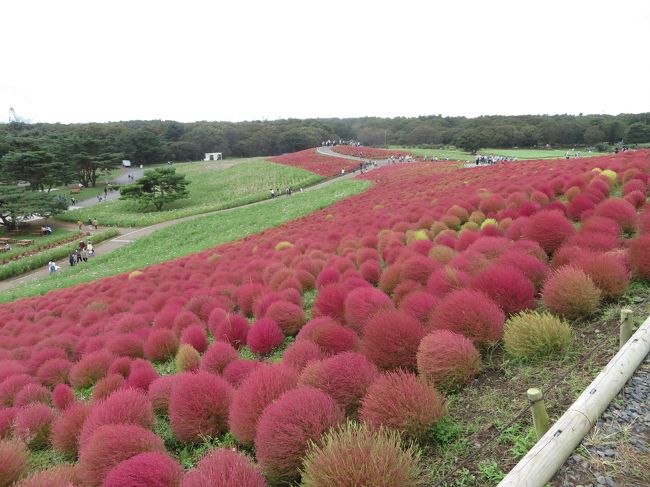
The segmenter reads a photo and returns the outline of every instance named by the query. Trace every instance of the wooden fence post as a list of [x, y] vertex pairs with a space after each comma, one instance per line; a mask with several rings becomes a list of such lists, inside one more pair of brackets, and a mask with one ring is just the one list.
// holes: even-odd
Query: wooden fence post
[[547, 432], [550, 426], [550, 420], [545, 408], [542, 391], [537, 388], [529, 388], [526, 395], [531, 403], [531, 406], [536, 434], [538, 441]]
[[623, 347], [633, 334], [633, 311], [628, 308], [623, 308], [620, 313], [621, 317], [621, 321], [619, 339], [619, 349]]

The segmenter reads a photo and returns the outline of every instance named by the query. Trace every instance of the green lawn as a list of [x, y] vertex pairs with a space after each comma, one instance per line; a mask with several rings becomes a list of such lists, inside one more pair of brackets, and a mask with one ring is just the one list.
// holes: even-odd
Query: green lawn
[[[576, 153], [570, 149], [506, 149], [486, 148], [479, 151], [480, 154], [487, 155], [496, 155], [514, 157], [520, 160], [541, 159], [552, 159], [563, 158], [568, 150], [572, 155]], [[435, 156], [442, 160], [447, 156], [450, 160], [465, 161], [474, 161], [476, 156], [452, 147], [448, 149], [426, 149], [401, 146], [390, 146], [389, 149], [403, 150], [407, 150], [415, 155], [428, 157]], [[591, 154], [580, 149], [580, 157], [602, 155], [606, 153], [591, 152]]]
[[359, 180], [345, 180], [335, 182], [328, 186], [288, 197], [277, 199], [266, 204], [241, 208], [176, 224], [155, 232], [113, 252], [93, 259], [87, 265], [67, 268], [62, 272], [25, 283], [13, 289], [0, 294], [0, 302], [10, 301], [22, 297], [44, 293], [53, 289], [65, 287], [140, 268], [148, 265], [165, 261], [238, 239], [284, 223], [330, 205], [337, 201], [361, 192], [370, 186], [370, 182]]
[[189, 198], [177, 201], [167, 206], [160, 212], [153, 211], [153, 208], [142, 208], [138, 203], [130, 201], [113, 201], [86, 208], [68, 211], [57, 218], [67, 221], [86, 221], [96, 217], [100, 225], [108, 225], [126, 227], [140, 227], [192, 215], [238, 206], [268, 198], [270, 188], [285, 189], [289, 186], [296, 188], [309, 186], [321, 180], [320, 176], [297, 168], [266, 162], [259, 158], [238, 161], [233, 166], [230, 162], [200, 162], [175, 165], [177, 172], [185, 174], [190, 183], [188, 187], [190, 194]]
[[[17, 246], [15, 243], [11, 244], [12, 250], [8, 252], [0, 253], [0, 260], [7, 259], [25, 252], [29, 252], [31, 253], [42, 247], [57, 243], [58, 242], [79, 233], [54, 227], [51, 235], [41, 236], [33, 235], [30, 233], [19, 235], [11, 235], [11, 237], [17, 240], [25, 239], [34, 240], [32, 245], [24, 247]], [[6, 233], [3, 229], [0, 233], [0, 237], [5, 236]], [[41, 227], [34, 227], [33, 230], [37, 230]]]

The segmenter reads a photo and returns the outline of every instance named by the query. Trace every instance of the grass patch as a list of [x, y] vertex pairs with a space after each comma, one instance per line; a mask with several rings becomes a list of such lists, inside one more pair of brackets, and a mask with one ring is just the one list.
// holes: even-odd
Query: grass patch
[[[76, 240], [71, 243], [53, 248], [45, 251], [4, 264], [0, 268], [0, 281], [14, 277], [44, 266], [51, 260], [56, 261], [67, 257], [74, 249], [78, 248], [78, 243]], [[120, 233], [115, 229], [108, 229], [91, 235], [94, 246], [98, 243], [118, 235]], [[0, 301], [2, 301], [2, 296], [0, 296]], [[55, 277], [54, 276], [45, 276], [47, 277]]]
[[66, 287], [137, 269], [199, 251], [241, 238], [284, 223], [328, 206], [339, 200], [361, 192], [370, 186], [370, 182], [359, 180], [345, 180], [335, 182], [328, 186], [284, 198], [277, 199], [266, 204], [241, 208], [176, 224], [155, 232], [113, 252], [95, 257], [86, 265], [67, 268], [62, 272], [40, 278], [23, 284], [0, 294], [0, 303], [32, 295], [41, 294], [54, 289]]
[[[576, 152], [580, 152], [580, 157], [603, 155], [606, 153], [594, 152], [589, 153], [583, 150], [561, 149], [508, 149], [486, 148], [479, 150], [479, 154], [514, 157], [519, 160], [542, 159], [551, 159], [564, 158], [567, 151], [573, 156]], [[448, 158], [455, 161], [474, 161], [476, 156], [453, 147], [441, 149], [430, 149], [416, 148], [401, 146], [389, 146], [389, 149], [400, 150], [407, 150], [411, 153], [418, 156], [425, 156], [429, 157], [434, 156], [440, 159]]]
[[27, 253], [32, 254], [50, 246], [56, 245], [69, 238], [76, 235], [81, 239], [81, 233], [73, 231], [66, 230], [59, 228], [53, 228], [52, 234], [43, 236], [39, 236], [30, 234], [18, 235], [13, 235], [10, 237], [19, 240], [23, 239], [30, 240], [34, 240], [34, 243], [28, 246], [21, 247], [11, 243], [12, 250], [7, 252], [0, 253], [0, 261], [10, 259], [21, 254]]
[[184, 174], [190, 183], [188, 187], [190, 194], [189, 198], [173, 202], [160, 211], [153, 211], [153, 207], [143, 208], [138, 202], [128, 201], [111, 201], [90, 207], [67, 211], [57, 217], [62, 220], [74, 222], [78, 220], [85, 221], [96, 218], [101, 225], [128, 227], [139, 227], [179, 218], [242, 205], [270, 198], [269, 188], [284, 190], [290, 186], [296, 189], [313, 185], [323, 178], [311, 172], [287, 166], [266, 162], [260, 158], [241, 161], [232, 166], [227, 163], [201, 162], [175, 165], [177, 173]]

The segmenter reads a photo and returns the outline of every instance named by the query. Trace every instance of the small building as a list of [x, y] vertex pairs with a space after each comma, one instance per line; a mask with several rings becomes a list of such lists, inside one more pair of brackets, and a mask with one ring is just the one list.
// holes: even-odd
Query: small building
[[131, 167], [131, 161], [129, 160], [122, 160], [122, 166], [125, 167]]
[[215, 153], [205, 153], [205, 156], [204, 161], [224, 160], [223, 159], [222, 153], [218, 152], [213, 152]]

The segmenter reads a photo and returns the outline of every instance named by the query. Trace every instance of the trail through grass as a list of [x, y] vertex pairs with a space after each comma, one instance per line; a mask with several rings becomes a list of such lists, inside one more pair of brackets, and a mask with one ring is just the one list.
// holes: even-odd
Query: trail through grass
[[[543, 159], [551, 159], [564, 158], [567, 150], [573, 158], [578, 151], [581, 157], [604, 155], [606, 153], [594, 152], [587, 152], [583, 150], [576, 149], [575, 151], [570, 148], [566, 149], [508, 149], [486, 148], [479, 150], [479, 153], [485, 155], [497, 155], [501, 156], [514, 157], [520, 160]], [[402, 150], [407, 150], [414, 155], [430, 157], [434, 156], [440, 159], [449, 158], [449, 160], [466, 161], [474, 161], [476, 156], [453, 147], [446, 149], [431, 149], [417, 148], [402, 146], [390, 146], [389, 149]]]
[[61, 288], [140, 268], [206, 249], [224, 243], [239, 239], [297, 218], [326, 207], [337, 201], [361, 192], [370, 186], [370, 182], [359, 180], [345, 180], [335, 182], [327, 186], [291, 196], [274, 200], [266, 204], [234, 209], [229, 211], [184, 222], [167, 227], [142, 238], [130, 245], [118, 249], [112, 253], [96, 257], [87, 265], [68, 268], [61, 272], [30, 281], [4, 292], [0, 296], [0, 303]]
[[284, 190], [290, 186], [295, 189], [317, 183], [322, 177], [307, 171], [287, 166], [267, 162], [260, 158], [238, 162], [234, 164], [227, 162], [200, 162], [176, 165], [177, 172], [185, 175], [189, 183], [190, 198], [179, 200], [165, 207], [162, 212], [154, 211], [152, 207], [144, 208], [135, 201], [110, 201], [90, 207], [68, 211], [57, 218], [66, 221], [85, 221], [96, 218], [101, 225], [107, 225], [125, 227], [140, 227], [192, 215], [238, 206], [265, 199], [270, 197], [269, 188]]

